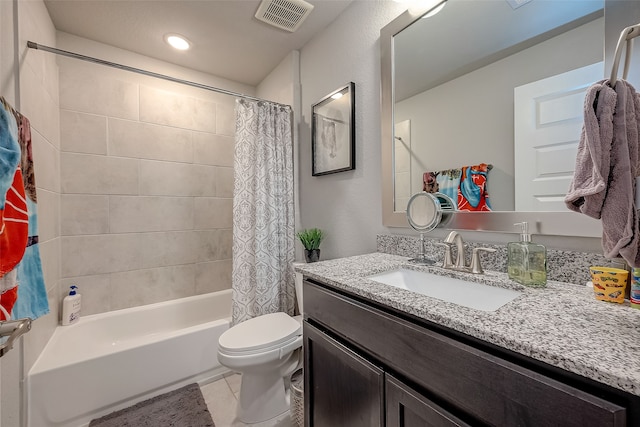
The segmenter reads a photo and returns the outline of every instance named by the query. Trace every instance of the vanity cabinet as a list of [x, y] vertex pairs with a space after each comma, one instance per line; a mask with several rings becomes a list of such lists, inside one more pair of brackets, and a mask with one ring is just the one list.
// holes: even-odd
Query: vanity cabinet
[[340, 291], [316, 281], [305, 280], [304, 288], [305, 422], [308, 427], [343, 426], [464, 426], [469, 425], [599, 427], [640, 425], [637, 397], [593, 382], [583, 387], [576, 376], [567, 372], [565, 377], [558, 368], [536, 369], [542, 363], [515, 357], [505, 349], [504, 354], [489, 345], [428, 322]]

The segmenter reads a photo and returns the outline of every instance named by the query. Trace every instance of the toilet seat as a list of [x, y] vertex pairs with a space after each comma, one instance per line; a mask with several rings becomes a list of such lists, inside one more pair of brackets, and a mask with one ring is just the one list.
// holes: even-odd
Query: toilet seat
[[271, 351], [290, 347], [298, 343], [302, 334], [300, 322], [285, 313], [280, 312], [260, 316], [243, 322], [234, 326], [223, 333], [219, 339], [219, 352], [228, 356], [247, 356], [256, 354], [267, 353]]

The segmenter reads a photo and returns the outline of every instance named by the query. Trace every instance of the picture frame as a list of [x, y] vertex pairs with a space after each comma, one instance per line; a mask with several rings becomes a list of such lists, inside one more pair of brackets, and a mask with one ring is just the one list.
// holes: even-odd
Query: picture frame
[[351, 82], [330, 93], [312, 106], [312, 176], [321, 176], [355, 169], [355, 84]]

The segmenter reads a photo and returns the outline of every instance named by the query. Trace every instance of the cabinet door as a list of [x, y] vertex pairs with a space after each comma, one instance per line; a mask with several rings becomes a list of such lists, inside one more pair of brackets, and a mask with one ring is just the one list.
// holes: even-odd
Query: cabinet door
[[343, 345], [309, 324], [305, 321], [303, 325], [305, 366], [304, 365], [305, 381], [305, 426], [310, 427], [344, 426], [353, 427], [368, 427], [383, 426], [383, 394], [384, 380], [383, 371]]
[[468, 426], [468, 425], [406, 385], [390, 375], [386, 373], [386, 427], [443, 427]]

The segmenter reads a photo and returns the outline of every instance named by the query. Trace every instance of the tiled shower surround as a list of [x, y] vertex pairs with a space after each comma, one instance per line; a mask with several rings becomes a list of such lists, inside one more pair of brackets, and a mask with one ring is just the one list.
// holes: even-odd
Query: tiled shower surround
[[[606, 259], [602, 254], [557, 250], [547, 248], [547, 263], [548, 279], [577, 284], [583, 284], [590, 279], [589, 274], [589, 267], [595, 265], [606, 266], [623, 267], [622, 260], [616, 262]], [[420, 251], [420, 241], [417, 237], [401, 235], [377, 235], [377, 252], [410, 257], [416, 257]], [[507, 254], [506, 245], [489, 244], [470, 242], [466, 242], [467, 265], [470, 261], [470, 257], [473, 247], [487, 247], [497, 249], [495, 253], [481, 255], [483, 269], [501, 272], [507, 272]], [[444, 256], [444, 249], [436, 244], [439, 240], [426, 238], [426, 257], [442, 264]]]
[[232, 229], [234, 98], [165, 82], [70, 59], [59, 58], [60, 78], [61, 178], [62, 290], [75, 283], [83, 296], [82, 314], [91, 314], [215, 291], [230, 286]]

